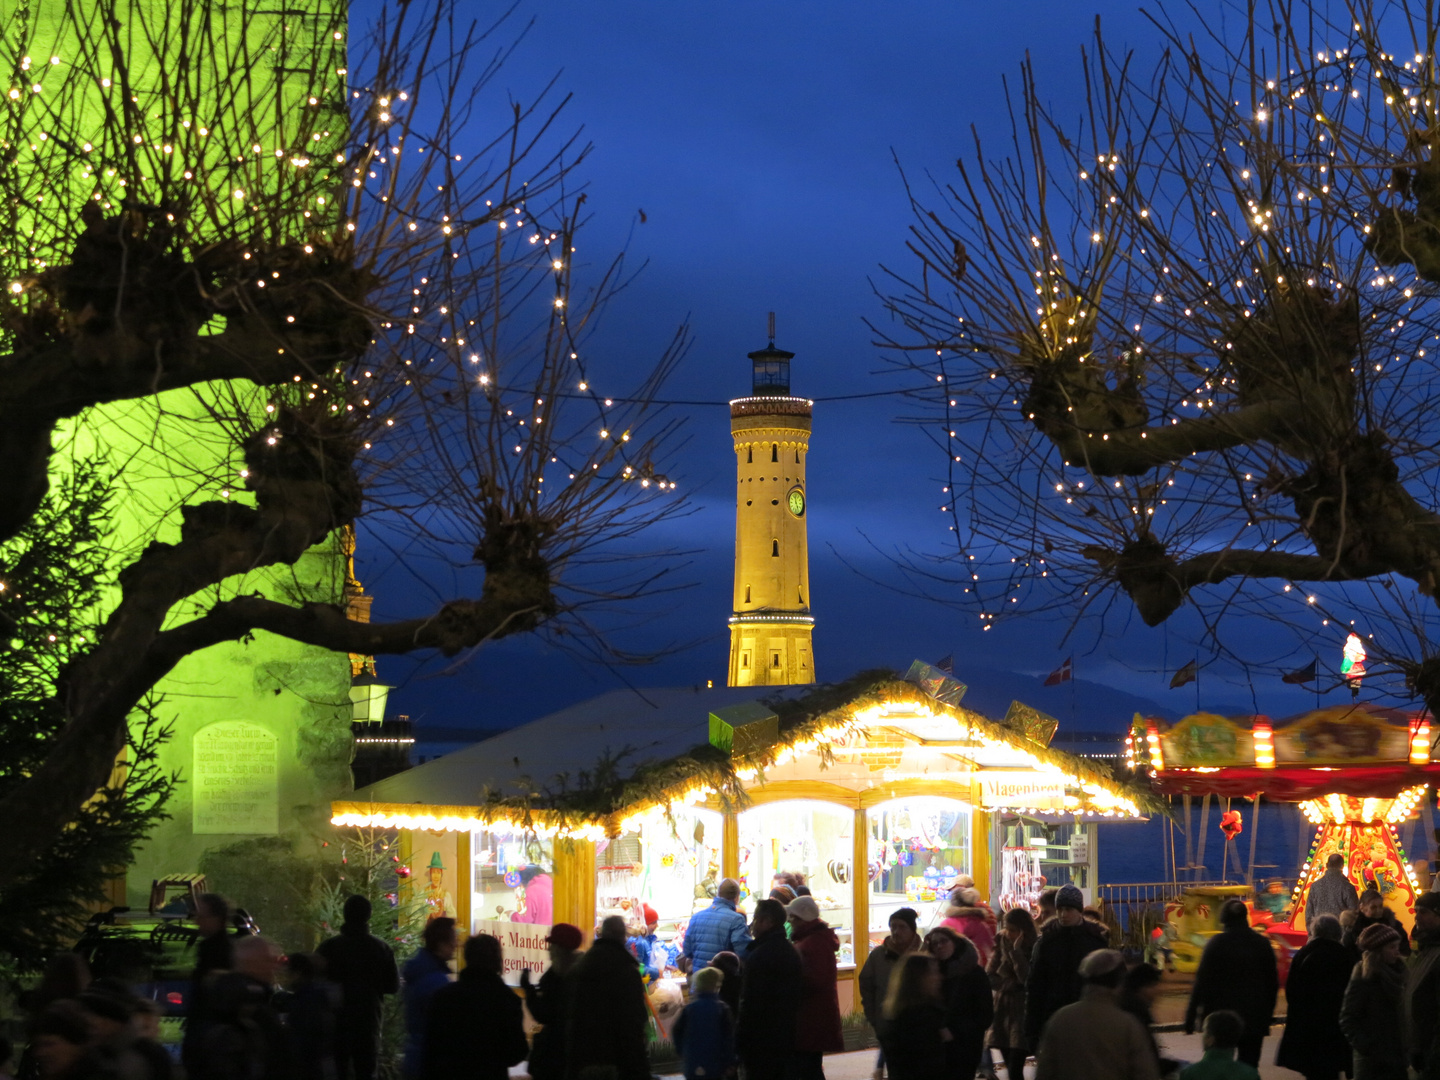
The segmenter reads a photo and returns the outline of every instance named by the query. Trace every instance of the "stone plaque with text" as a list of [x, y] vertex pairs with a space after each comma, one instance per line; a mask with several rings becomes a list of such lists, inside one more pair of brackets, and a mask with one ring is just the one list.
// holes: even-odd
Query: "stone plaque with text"
[[197, 834], [277, 834], [279, 797], [278, 776], [278, 738], [260, 725], [241, 721], [226, 721], [210, 724], [197, 732], [193, 740], [193, 770], [190, 778], [193, 798], [193, 831]]

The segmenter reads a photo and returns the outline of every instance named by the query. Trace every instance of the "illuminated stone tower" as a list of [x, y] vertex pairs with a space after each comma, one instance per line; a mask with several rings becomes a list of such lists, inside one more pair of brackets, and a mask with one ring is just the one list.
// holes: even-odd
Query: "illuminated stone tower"
[[775, 348], [773, 313], [767, 348], [748, 354], [753, 364], [752, 394], [730, 402], [731, 424], [737, 463], [737, 486], [734, 597], [729, 623], [731, 636], [728, 682], [731, 686], [808, 684], [815, 682], [808, 573], [806, 468], [811, 427], [812, 402], [790, 395], [790, 362], [795, 354]]

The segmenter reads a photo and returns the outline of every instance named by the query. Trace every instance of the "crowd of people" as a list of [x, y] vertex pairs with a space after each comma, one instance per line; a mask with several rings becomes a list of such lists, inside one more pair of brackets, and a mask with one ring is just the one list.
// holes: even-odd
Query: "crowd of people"
[[[162, 1008], [115, 979], [93, 979], [78, 953], [59, 954], [24, 1000], [29, 1036], [14, 1075], [24, 1080], [375, 1080], [380, 1071], [384, 999], [399, 993], [404, 1016], [403, 1071], [408, 1080], [502, 1080], [522, 1061], [535, 1080], [651, 1080], [653, 911], [640, 929], [616, 915], [602, 921], [588, 950], [579, 927], [556, 923], [546, 940], [550, 962], [538, 979], [523, 969], [519, 994], [503, 981], [502, 943], [485, 933], [466, 938], [458, 978], [452, 968], [461, 948], [456, 920], [436, 916], [425, 926], [420, 950], [399, 970], [391, 947], [370, 932], [371, 906], [362, 896], [348, 898], [340, 931], [311, 953], [286, 956], [262, 936], [234, 932], [228, 903], [209, 893], [197, 902], [198, 939], [178, 1063], [158, 1040]], [[943, 920], [923, 933], [916, 910], [902, 906], [889, 916], [889, 935], [869, 954], [856, 979], [861, 1008], [880, 1039], [875, 1076], [898, 1080], [969, 1080], [979, 1076], [1020, 1080], [1032, 1055], [1039, 1080], [1255, 1080], [1263, 1042], [1272, 1026], [1279, 987], [1275, 953], [1238, 899], [1222, 905], [1221, 928], [1204, 949], [1185, 1015], [1185, 1031], [1202, 1030], [1204, 1057], [1190, 1065], [1165, 1058], [1152, 1029], [1161, 973], [1146, 963], [1130, 968], [1074, 885], [1044, 891], [1035, 914], [1017, 907], [997, 918], [968, 881], [960, 881]], [[747, 918], [739, 909], [740, 887], [728, 878], [686, 927], [679, 965], [690, 977], [689, 1000], [667, 1030], [689, 1080], [824, 1080], [824, 1055], [844, 1049], [838, 987], [839, 938], [800, 879], [779, 881]], [[1294, 955], [1286, 981], [1288, 1016], [1275, 1060], [1311, 1080], [1440, 1079], [1440, 892], [1419, 897], [1412, 939], [1371, 892], [1360, 894], [1332, 866], [1308, 905], [1309, 942]], [[0, 1039], [0, 1078], [10, 1048]], [[527, 1038], [525, 1010], [539, 1028]]]

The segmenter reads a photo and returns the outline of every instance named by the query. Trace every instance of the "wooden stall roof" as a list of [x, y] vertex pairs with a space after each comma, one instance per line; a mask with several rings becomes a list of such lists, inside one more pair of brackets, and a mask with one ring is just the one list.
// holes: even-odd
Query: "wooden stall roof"
[[[834, 747], [859, 727], [856, 717], [898, 707], [900, 715], [884, 722], [888, 730], [905, 729], [905, 707], [930, 722], [947, 724], [1031, 767], [1051, 770], [1121, 805], [1129, 816], [1156, 809], [1156, 800], [1142, 787], [1117, 782], [1102, 765], [1048, 747], [964, 707], [945, 705], [890, 671], [865, 672], [841, 683], [809, 687], [614, 691], [523, 725], [361, 789], [332, 805], [334, 824], [467, 830], [486, 825], [520, 825], [540, 831], [595, 838], [617, 832], [624, 817], [662, 805], [706, 799], [726, 805], [746, 805], [746, 785], [762, 782], [765, 770], [800, 753], [818, 753], [822, 768], [834, 760]], [[711, 743], [710, 714], [752, 701], [762, 704], [778, 716], [778, 737], [762, 746], [727, 753]]]

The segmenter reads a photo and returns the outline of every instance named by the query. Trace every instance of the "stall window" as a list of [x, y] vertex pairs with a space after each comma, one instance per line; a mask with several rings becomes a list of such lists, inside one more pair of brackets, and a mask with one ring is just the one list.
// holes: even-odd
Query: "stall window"
[[505, 953], [505, 981], [515, 984], [522, 969], [528, 968], [538, 976], [549, 963], [544, 940], [553, 924], [554, 868], [552, 839], [523, 831], [496, 830], [471, 833], [472, 875], [471, 933], [489, 933], [500, 939]]
[[949, 891], [959, 874], [971, 874], [971, 810], [967, 803], [939, 797], [914, 797], [883, 803], [868, 811], [870, 900], [869, 905], [870, 940], [875, 946], [884, 940], [890, 915], [900, 907], [913, 907], [919, 914], [919, 925], [922, 933], [942, 920]]
[[801, 875], [821, 909], [821, 916], [836, 932], [841, 941], [840, 966], [853, 965], [853, 844], [854, 810], [817, 801], [795, 800], [767, 804], [749, 809], [739, 816], [739, 865], [742, 886], [751, 897], [746, 906], [752, 911], [754, 901], [769, 896], [776, 873], [791, 873]]
[[[669, 818], [657, 811], [634, 830], [597, 844], [596, 923], [611, 914], [625, 917], [632, 939], [645, 935], [645, 906], [652, 908], [658, 920], [654, 938], [644, 943], [652, 973], [672, 974], [685, 927], [693, 913], [709, 906], [716, 893], [720, 872], [723, 821], [721, 814], [703, 809], [683, 807], [674, 809]], [[632, 949], [641, 952], [632, 940]]]

